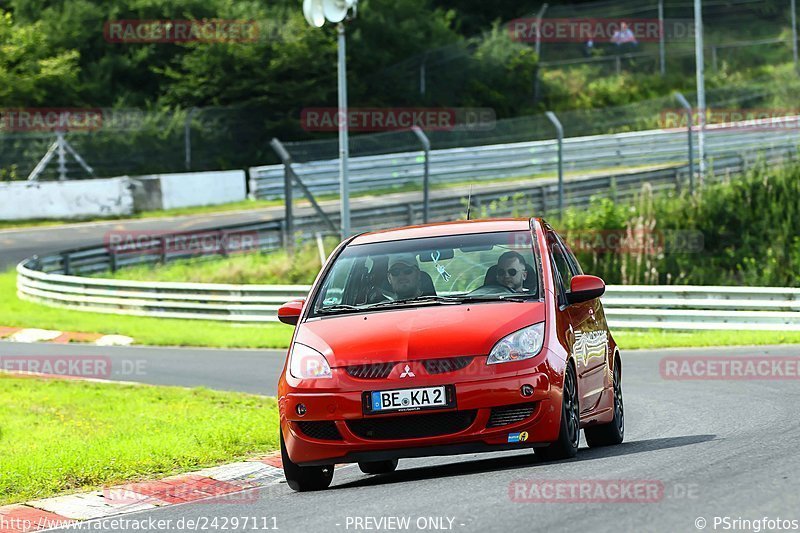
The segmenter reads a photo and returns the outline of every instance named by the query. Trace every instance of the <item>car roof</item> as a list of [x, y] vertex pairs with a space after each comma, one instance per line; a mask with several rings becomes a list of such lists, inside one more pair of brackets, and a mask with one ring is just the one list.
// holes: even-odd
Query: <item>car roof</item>
[[525, 217], [509, 218], [445, 222], [395, 228], [365, 233], [355, 237], [350, 244], [355, 245], [367, 244], [390, 241], [430, 237], [506, 231], [517, 231], [529, 229], [531, 218]]

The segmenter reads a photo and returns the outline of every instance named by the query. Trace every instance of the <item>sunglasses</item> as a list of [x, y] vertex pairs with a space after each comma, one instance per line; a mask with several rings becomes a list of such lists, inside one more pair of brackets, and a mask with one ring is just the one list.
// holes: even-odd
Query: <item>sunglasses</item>
[[410, 267], [395, 267], [391, 269], [390, 268], [389, 273], [394, 276], [403, 275], [409, 275], [413, 273], [415, 269], [414, 269]]
[[507, 272], [508, 276], [512, 277], [516, 276], [518, 272], [521, 272], [518, 270], [513, 268], [505, 270], [505, 269], [498, 268], [497, 271], [497, 275], [499, 276], [503, 276], [505, 272], [506, 274]]

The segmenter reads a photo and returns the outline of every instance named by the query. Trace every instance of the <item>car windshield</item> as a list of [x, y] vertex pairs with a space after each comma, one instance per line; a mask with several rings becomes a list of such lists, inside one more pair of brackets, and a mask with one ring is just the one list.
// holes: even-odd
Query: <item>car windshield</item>
[[539, 299], [541, 293], [538, 257], [534, 253], [530, 231], [513, 231], [423, 238], [348, 246], [338, 257], [328, 272], [314, 301], [312, 315], [317, 316], [407, 306], [456, 304], [479, 301], [526, 301]]

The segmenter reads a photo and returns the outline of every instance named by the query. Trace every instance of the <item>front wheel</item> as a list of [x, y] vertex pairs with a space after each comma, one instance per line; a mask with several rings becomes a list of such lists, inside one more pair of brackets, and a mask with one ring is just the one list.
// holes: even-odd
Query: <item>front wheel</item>
[[577, 455], [580, 435], [580, 420], [579, 401], [575, 373], [571, 364], [568, 364], [565, 372], [562, 399], [562, 410], [559, 436], [557, 440], [544, 448], [537, 448], [533, 451], [540, 459], [548, 461], [572, 458]]
[[280, 433], [281, 457], [285, 477], [290, 488], [299, 492], [321, 490], [328, 488], [332, 481], [334, 470], [334, 465], [314, 466], [301, 466], [291, 461], [287, 453], [282, 431]]
[[359, 462], [358, 465], [361, 471], [366, 474], [371, 474], [375, 475], [380, 474], [387, 474], [395, 471], [398, 465], [398, 459], [392, 459], [394, 460], [389, 460], [366, 462]]
[[621, 380], [621, 373], [619, 363], [617, 363], [614, 368], [613, 377], [614, 409], [614, 416], [611, 422], [605, 424], [589, 427], [584, 430], [586, 441], [589, 447], [597, 447], [621, 444], [624, 438], [624, 407], [622, 395]]

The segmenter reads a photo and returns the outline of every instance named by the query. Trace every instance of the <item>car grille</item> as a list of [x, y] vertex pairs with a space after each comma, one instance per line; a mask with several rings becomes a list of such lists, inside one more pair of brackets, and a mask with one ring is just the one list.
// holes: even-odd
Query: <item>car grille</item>
[[432, 359], [424, 361], [424, 366], [429, 374], [438, 374], [456, 371], [464, 368], [470, 364], [473, 358], [471, 357], [453, 357], [455, 358], [439, 359]]
[[[352, 377], [362, 379], [382, 379], [387, 378], [398, 362], [392, 362], [390, 363], [379, 363], [360, 365], [355, 365], [346, 367], [346, 373]], [[474, 357], [468, 356], [457, 357], [441, 359], [431, 359], [423, 361], [423, 364], [429, 374], [440, 374], [460, 370], [469, 365]]]
[[322, 440], [342, 440], [342, 437], [337, 428], [335, 422], [331, 421], [299, 421], [297, 424], [303, 434], [311, 438]]
[[381, 379], [385, 378], [389, 375], [396, 364], [397, 363], [381, 363], [360, 365], [350, 366], [346, 367], [346, 372], [352, 377], [363, 379]]
[[465, 430], [475, 421], [477, 411], [475, 410], [428, 414], [424, 414], [390, 417], [357, 419], [347, 421], [348, 428], [360, 438], [376, 440], [407, 439], [429, 437], [451, 434]]
[[514, 405], [492, 408], [490, 417], [486, 427], [488, 428], [499, 427], [519, 422], [531, 416], [536, 408], [536, 401], [530, 403], [518, 404]]

